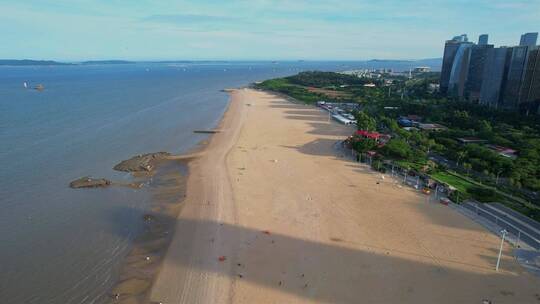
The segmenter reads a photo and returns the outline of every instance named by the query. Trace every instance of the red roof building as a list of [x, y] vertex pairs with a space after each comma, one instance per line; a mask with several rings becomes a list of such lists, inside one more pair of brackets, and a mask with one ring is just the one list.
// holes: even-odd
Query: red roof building
[[364, 130], [359, 130], [357, 131], [356, 131], [355, 135], [362, 138], [371, 139], [375, 140], [379, 145], [379, 147], [381, 147], [385, 145], [391, 138], [391, 136], [387, 134], [383, 134], [376, 132], [372, 132]]
[[356, 135], [366, 138], [377, 140], [383, 135], [377, 132], [371, 132], [363, 130], [358, 130], [356, 133]]

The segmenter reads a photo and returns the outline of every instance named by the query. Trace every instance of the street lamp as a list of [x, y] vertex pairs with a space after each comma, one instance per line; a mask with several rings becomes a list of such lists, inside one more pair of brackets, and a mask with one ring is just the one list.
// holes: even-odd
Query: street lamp
[[500, 263], [500, 258], [501, 260], [503, 246], [506, 234], [508, 233], [506, 229], [505, 229], [501, 230], [501, 232], [502, 236], [500, 248], [497, 261], [496, 267], [496, 271], [498, 272]]

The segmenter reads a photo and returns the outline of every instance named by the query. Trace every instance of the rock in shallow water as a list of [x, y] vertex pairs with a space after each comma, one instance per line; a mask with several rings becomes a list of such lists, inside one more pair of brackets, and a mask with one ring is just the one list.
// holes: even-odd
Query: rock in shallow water
[[159, 152], [155, 153], [150, 153], [133, 157], [127, 160], [125, 160], [115, 166], [113, 170], [128, 172], [149, 172], [153, 170], [155, 166], [154, 163], [155, 161], [167, 158], [171, 154], [166, 152]]
[[70, 187], [75, 189], [82, 188], [92, 188], [107, 187], [111, 185], [111, 181], [102, 178], [98, 179], [93, 178], [89, 177], [82, 177], [82, 178], [72, 181], [69, 185]]

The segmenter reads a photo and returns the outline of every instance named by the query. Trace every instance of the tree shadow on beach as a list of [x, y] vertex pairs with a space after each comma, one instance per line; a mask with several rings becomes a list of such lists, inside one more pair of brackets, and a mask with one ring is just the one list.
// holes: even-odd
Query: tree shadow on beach
[[340, 136], [344, 138], [350, 135], [354, 132], [354, 127], [349, 127], [343, 128], [345, 127], [333, 121], [331, 122], [310, 122], [311, 130], [306, 133], [317, 135], [326, 136]]
[[[164, 271], [172, 272], [193, 271], [204, 273], [217, 273], [221, 276], [227, 276], [239, 282], [244, 281], [266, 288], [270, 288], [312, 301], [335, 303], [357, 303], [361, 301], [367, 303], [456, 303], [460, 302], [481, 303], [481, 299], [489, 299], [496, 303], [518, 301], [534, 298], [534, 294], [517, 294], [520, 284], [526, 284], [526, 278], [504, 271], [499, 273], [449, 257], [435, 260], [430, 255], [404, 251], [348, 240], [341, 235], [331, 235], [327, 241], [319, 242], [276, 233], [269, 227], [265, 231], [223, 223], [188, 219], [177, 219], [175, 231], [181, 233], [182, 239], [176, 238], [169, 250]], [[200, 241], [204, 244], [196, 249], [208, 252], [216, 252], [216, 256], [206, 256], [193, 251], [190, 244]], [[157, 299], [152, 300], [168, 303], [176, 299]], [[183, 282], [176, 282], [178, 288], [182, 290]], [[233, 247], [233, 251], [219, 249]], [[493, 263], [493, 256], [488, 256], [489, 261]], [[508, 296], [511, 292], [520, 297]], [[210, 259], [205, 261], [193, 262], [201, 259]], [[478, 289], [486, 291], [479, 295]], [[446, 288], [450, 283], [453, 288]]]
[[298, 105], [290, 103], [285, 103], [281, 104], [274, 104], [267, 106], [271, 108], [286, 109], [304, 109], [307, 107], [304, 105]]
[[305, 121], [317, 122], [328, 121], [328, 118], [324, 117], [319, 116], [321, 115], [286, 115], [285, 118], [290, 119], [300, 120]]
[[319, 116], [324, 115], [324, 117], [328, 117], [327, 113], [323, 112], [320, 110], [319, 110], [308, 108], [309, 109], [297, 110], [289, 110], [283, 111], [287, 114], [292, 115], [314, 115]]
[[292, 146], [282, 145], [281, 147], [289, 148], [290, 149], [294, 149], [304, 154], [322, 156], [332, 156], [336, 158], [344, 158], [343, 153], [339, 151], [334, 148], [335, 145], [339, 144], [340, 141], [334, 139], [328, 138], [321, 138], [312, 141], [303, 145], [297, 146]]

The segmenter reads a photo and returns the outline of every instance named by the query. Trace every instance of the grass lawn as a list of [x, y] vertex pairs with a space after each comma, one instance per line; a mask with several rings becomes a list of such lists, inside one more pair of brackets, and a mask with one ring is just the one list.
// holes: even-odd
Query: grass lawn
[[317, 88], [303, 86], [292, 83], [286, 78], [278, 78], [264, 81], [256, 86], [261, 89], [264, 89], [282, 93], [302, 102], [310, 104], [323, 100], [330, 102], [342, 102], [342, 99], [347, 100], [351, 97], [350, 93], [339, 91], [328, 90]]
[[401, 160], [396, 161], [394, 162], [403, 168], [406, 168], [414, 170], [418, 172], [421, 172], [423, 168], [426, 165], [425, 161], [424, 163], [413, 162]]
[[459, 191], [464, 193], [468, 193], [470, 189], [476, 187], [474, 184], [466, 180], [454, 175], [450, 174], [446, 172], [438, 172], [436, 173], [431, 175], [431, 177], [438, 181], [446, 183], [451, 186], [455, 188]]

